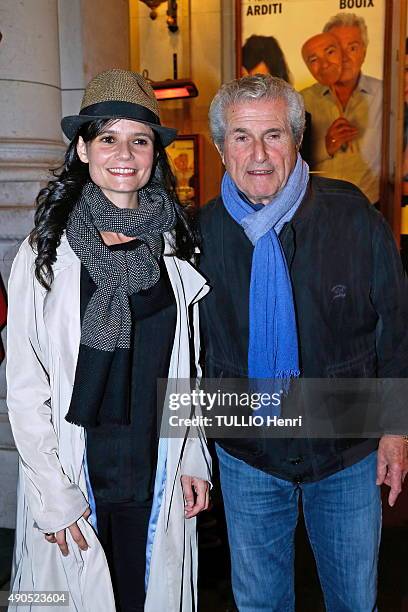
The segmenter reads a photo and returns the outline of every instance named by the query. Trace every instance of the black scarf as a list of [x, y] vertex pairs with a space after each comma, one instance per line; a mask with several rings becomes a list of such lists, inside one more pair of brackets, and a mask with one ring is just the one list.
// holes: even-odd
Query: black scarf
[[[80, 425], [95, 425], [99, 423], [98, 414], [103, 401], [104, 392], [109, 375], [114, 353], [119, 353], [125, 364], [129, 361], [132, 325], [129, 296], [144, 289], [148, 289], [156, 284], [160, 277], [159, 259], [162, 253], [163, 233], [175, 227], [176, 219], [174, 202], [162, 187], [150, 186], [138, 191], [139, 205], [137, 209], [121, 209], [115, 206], [94, 183], [90, 182], [85, 185], [79, 200], [69, 218], [66, 231], [69, 244], [89, 273], [97, 287], [86, 309], [82, 323], [81, 338], [73, 393], [66, 421]], [[130, 237], [137, 237], [140, 242], [134, 250], [112, 251], [101, 240], [100, 231], [118, 232]], [[124, 424], [129, 422], [128, 407], [124, 401], [123, 409], [110, 416], [105, 422]], [[121, 393], [121, 383], [127, 388], [128, 368], [124, 367], [124, 375], [118, 383], [118, 393]], [[83, 396], [87, 398], [86, 402], [82, 401]]]

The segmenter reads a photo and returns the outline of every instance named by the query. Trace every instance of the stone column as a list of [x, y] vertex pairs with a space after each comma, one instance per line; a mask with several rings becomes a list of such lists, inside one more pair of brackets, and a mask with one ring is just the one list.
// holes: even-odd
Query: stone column
[[[0, 269], [6, 283], [11, 263], [19, 243], [29, 232], [32, 226], [33, 206], [36, 195], [46, 179], [49, 168], [58, 165], [62, 159], [64, 150], [60, 128], [61, 104], [57, 0], [0, 0], [0, 26], [2, 34], [0, 45]], [[0, 371], [0, 527], [13, 527], [15, 518], [15, 493], [17, 466], [17, 454], [14, 447], [6, 413], [4, 363]]]
[[[129, 0], [104, 0], [102, 11], [100, 0], [0, 0], [0, 28], [2, 36], [0, 49], [0, 272], [7, 283], [12, 260], [20, 243], [32, 228], [35, 197], [47, 179], [49, 169], [60, 166], [66, 148], [60, 128], [60, 116], [78, 113], [85, 83], [99, 71], [114, 67], [129, 68]], [[8, 421], [5, 400], [6, 393], [4, 363], [0, 369], [0, 527], [13, 527], [15, 520], [15, 494], [17, 470], [17, 456]]]

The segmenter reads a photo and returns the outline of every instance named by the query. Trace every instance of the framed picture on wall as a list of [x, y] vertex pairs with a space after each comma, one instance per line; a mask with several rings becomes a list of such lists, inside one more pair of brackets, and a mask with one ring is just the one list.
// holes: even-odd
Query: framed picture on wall
[[190, 135], [179, 135], [166, 149], [171, 161], [172, 165], [177, 181], [177, 193], [182, 205], [187, 206], [191, 205], [199, 207], [200, 203], [200, 176], [199, 172], [200, 160], [199, 134], [192, 134]]
[[384, 70], [385, 26], [390, 4], [383, 0], [282, 0], [278, 2], [263, 2], [259, 0], [236, 0], [236, 38], [237, 76], [260, 73], [270, 73], [291, 83], [303, 96], [310, 129], [306, 136], [310, 170], [317, 174], [349, 181], [357, 185], [373, 204], [379, 202], [384, 162], [383, 139]]

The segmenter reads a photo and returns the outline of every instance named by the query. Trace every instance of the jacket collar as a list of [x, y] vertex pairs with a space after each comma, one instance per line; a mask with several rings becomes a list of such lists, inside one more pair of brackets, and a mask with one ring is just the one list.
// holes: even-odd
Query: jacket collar
[[[373, 96], [377, 95], [377, 91], [373, 84], [373, 78], [361, 73], [359, 79], [353, 92], [359, 92]], [[325, 85], [321, 85], [319, 82], [314, 85], [319, 94], [323, 96], [332, 95], [331, 91], [329, 87]]]
[[[315, 188], [314, 185], [314, 181], [313, 177], [309, 175], [309, 180], [304, 197], [291, 220], [288, 224], [287, 222], [284, 227], [288, 225], [292, 225], [296, 226], [298, 223], [302, 222], [308, 218], [314, 211], [314, 203], [313, 201]], [[217, 204], [224, 208], [221, 195], [219, 195]]]
[[309, 180], [307, 188], [302, 201], [299, 206], [294, 215], [289, 223], [293, 224], [295, 226], [299, 223], [305, 220], [312, 214], [314, 210], [313, 199], [314, 189], [313, 178], [309, 175]]
[[64, 232], [61, 237], [60, 244], [57, 249], [57, 257], [56, 261], [53, 265], [53, 270], [55, 277], [62, 270], [66, 268], [79, 263], [79, 259], [70, 246], [64, 230]]

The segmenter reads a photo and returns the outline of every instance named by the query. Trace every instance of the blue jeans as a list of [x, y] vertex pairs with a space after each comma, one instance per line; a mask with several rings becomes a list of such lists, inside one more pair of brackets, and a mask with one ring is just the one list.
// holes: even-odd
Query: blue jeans
[[350, 467], [316, 482], [298, 485], [263, 472], [230, 455], [217, 444], [221, 481], [231, 553], [233, 591], [239, 612], [293, 612], [295, 608], [294, 585], [294, 537], [298, 514], [298, 498], [301, 490], [306, 527], [315, 558], [326, 605], [327, 612], [376, 612], [377, 566], [381, 527], [381, 512], [380, 491], [376, 483], [376, 452]]

